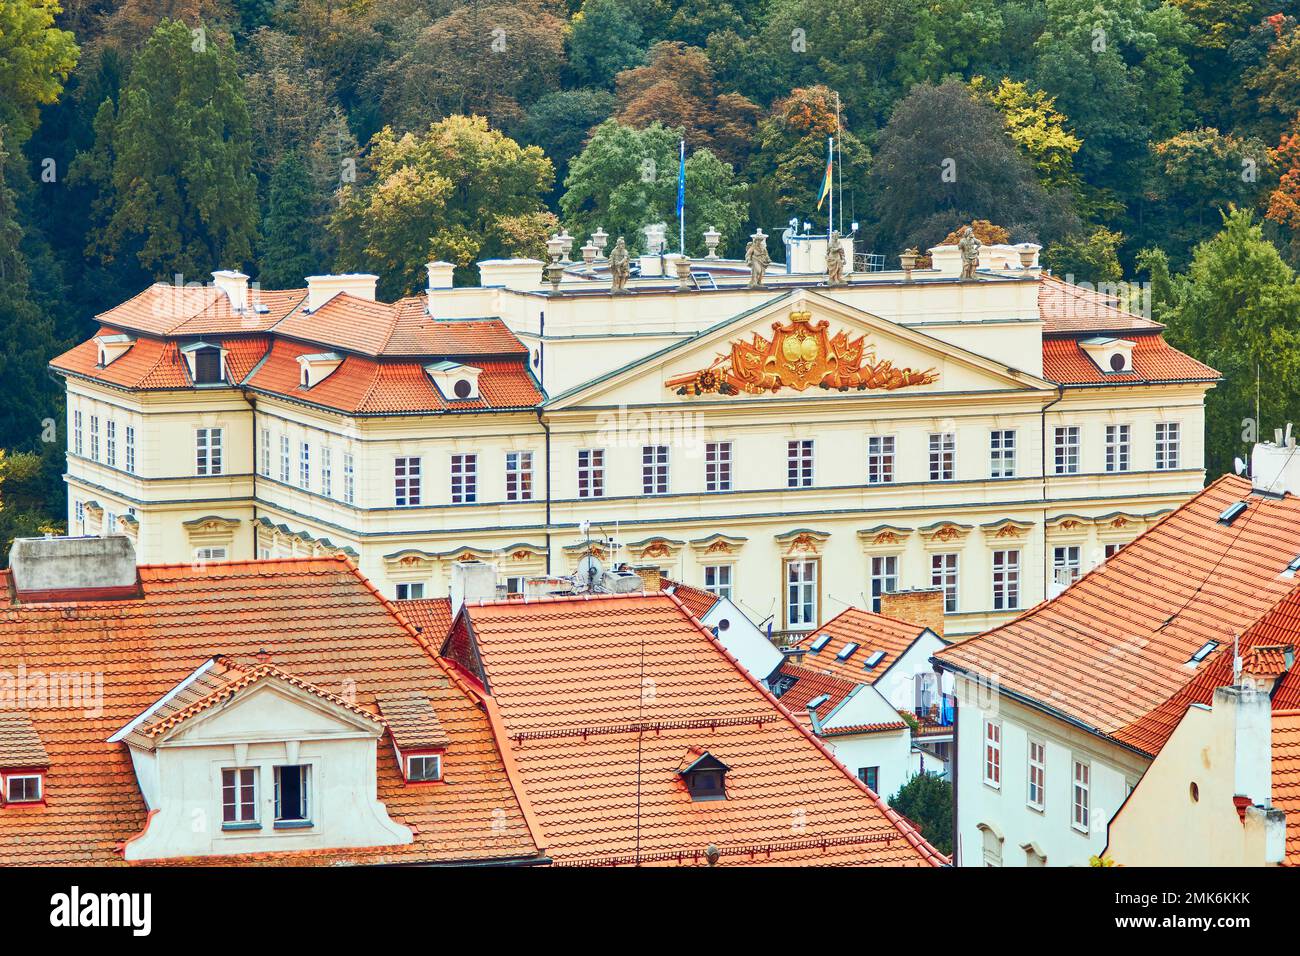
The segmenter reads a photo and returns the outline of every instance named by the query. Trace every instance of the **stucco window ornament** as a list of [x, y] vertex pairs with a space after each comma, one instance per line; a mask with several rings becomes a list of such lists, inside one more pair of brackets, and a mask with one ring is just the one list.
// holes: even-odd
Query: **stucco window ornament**
[[850, 339], [848, 332], [841, 330], [831, 337], [827, 320], [814, 323], [810, 312], [792, 312], [788, 322], [774, 322], [771, 341], [754, 332], [751, 339], [732, 341], [729, 353], [719, 355], [708, 368], [671, 378], [665, 384], [680, 395], [777, 393], [786, 387], [801, 392], [813, 386], [841, 391], [876, 389], [890, 390], [933, 383], [940, 377], [934, 368], [923, 371], [895, 367], [891, 360], [876, 361], [874, 348], [865, 344], [865, 335]]

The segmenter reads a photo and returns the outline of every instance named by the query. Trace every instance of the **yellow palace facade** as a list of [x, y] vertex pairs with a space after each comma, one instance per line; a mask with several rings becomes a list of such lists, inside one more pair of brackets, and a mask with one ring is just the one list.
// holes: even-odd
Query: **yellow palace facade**
[[390, 598], [445, 595], [453, 562], [474, 558], [494, 565], [501, 589], [526, 592], [532, 578], [573, 574], [582, 559], [658, 567], [664, 575], [729, 595], [755, 621], [776, 631], [806, 631], [850, 605], [870, 607], [884, 589], [943, 588], [950, 635], [979, 632], [1042, 600], [1099, 562], [1203, 486], [1203, 403], [1217, 373], [1164, 343], [1159, 325], [1122, 311], [1109, 299], [1042, 274], [1033, 247], [988, 246], [973, 279], [962, 279], [955, 248], [939, 247], [931, 269], [855, 274], [833, 287], [820, 275], [772, 270], [755, 289], [734, 263], [702, 259], [676, 279], [673, 261], [647, 257], [625, 290], [614, 290], [600, 260], [551, 271], [532, 259], [481, 262], [481, 288], [451, 288], [450, 265], [431, 263], [428, 293], [393, 303], [376, 302], [374, 276], [315, 276], [299, 290], [260, 291], [232, 271], [190, 288], [157, 285], [99, 316], [100, 333], [51, 363], [67, 382], [69, 533], [130, 535], [144, 563], [346, 553]]

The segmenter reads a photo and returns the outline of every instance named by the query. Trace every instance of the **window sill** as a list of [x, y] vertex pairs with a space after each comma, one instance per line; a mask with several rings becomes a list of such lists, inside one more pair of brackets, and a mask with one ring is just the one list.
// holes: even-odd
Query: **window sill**
[[1076, 833], [1085, 837], [1090, 836], [1090, 832], [1089, 828], [1081, 826], [1072, 822], [1071, 825], [1071, 830]]
[[222, 823], [222, 831], [242, 831], [261, 830], [263, 826], [258, 822], [232, 823]]
[[1045, 805], [1037, 805], [1027, 802], [1026, 804], [1026, 808], [1042, 816], [1045, 812]]
[[273, 825], [274, 829], [279, 830], [309, 829], [314, 826], [313, 822], [309, 820], [288, 820], [286, 821], [275, 821]]
[[988, 780], [983, 780], [982, 782], [985, 787], [996, 792], [1000, 792], [1000, 782], [992, 782]]

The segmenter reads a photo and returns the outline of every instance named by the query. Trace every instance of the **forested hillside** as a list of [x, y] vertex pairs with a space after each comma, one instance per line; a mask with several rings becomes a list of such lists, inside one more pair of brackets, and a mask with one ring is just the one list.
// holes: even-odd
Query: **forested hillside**
[[[375, 271], [387, 298], [415, 290], [431, 257], [456, 262], [458, 282], [474, 282], [477, 258], [542, 253], [546, 236], [562, 225], [579, 238], [600, 226], [637, 244], [642, 224], [675, 221], [678, 138], [687, 141], [687, 253], [703, 253], [702, 228], [716, 225], [733, 255], [756, 226], [776, 234], [793, 215], [825, 227], [815, 208], [828, 136], [841, 132], [843, 220], [860, 222], [860, 249], [895, 258], [905, 247], [934, 245], [959, 225], [979, 219], [1045, 247], [1045, 264], [1078, 282], [1150, 281], [1152, 310], [1174, 343], [1225, 372], [1211, 400], [1208, 462], [1216, 474], [1247, 446], [1247, 418], [1269, 430], [1300, 414], [1300, 98], [1300, 10], [1288, 0], [794, 0], [124, 0], [0, 0], [0, 377], [7, 395], [0, 417], [0, 485], [44, 486], [48, 515], [62, 512], [60, 387], [44, 372], [46, 359], [94, 329], [92, 316], [156, 280], [206, 281], [214, 268], [242, 268], [267, 287], [296, 286], [307, 273]], [[38, 508], [0, 510], [0, 524], [39, 525]]]

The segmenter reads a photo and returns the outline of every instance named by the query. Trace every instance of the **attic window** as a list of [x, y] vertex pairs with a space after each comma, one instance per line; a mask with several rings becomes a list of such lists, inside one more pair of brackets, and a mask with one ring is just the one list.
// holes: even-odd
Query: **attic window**
[[4, 800], [6, 804], [39, 803], [43, 798], [43, 774], [36, 772], [5, 774], [4, 779]]
[[726, 800], [725, 775], [729, 768], [719, 760], [707, 752], [703, 752], [697, 757], [692, 753], [679, 772], [693, 801], [713, 801]]
[[884, 650], [876, 650], [864, 661], [864, 670], [870, 670], [879, 664], [885, 655]]
[[845, 645], [836, 655], [836, 659], [841, 662], [846, 661], [857, 651], [860, 645], [858, 643], [850, 642]]
[[1204, 660], [1219, 646], [1218, 641], [1208, 641], [1195, 652], [1190, 659], [1188, 663], [1198, 664]]
[[442, 780], [441, 765], [442, 755], [438, 753], [411, 755], [407, 757], [407, 781], [412, 782], [434, 782]]
[[825, 704], [829, 699], [829, 694], [823, 694], [819, 695], [808, 702], [807, 707], [808, 710], [813, 710]]
[[1237, 501], [1224, 510], [1218, 517], [1218, 522], [1225, 525], [1229, 525], [1246, 510], [1248, 506], [1245, 501]]
[[444, 360], [425, 366], [425, 370], [445, 400], [452, 401], [466, 401], [480, 398], [478, 380], [482, 369], [448, 360]]
[[206, 348], [197, 351], [194, 358], [195, 362], [195, 371], [194, 376], [196, 384], [215, 384], [223, 381], [221, 369], [221, 352], [215, 348]]
[[1300, 573], [1300, 554], [1290, 561], [1285, 570], [1288, 575], [1293, 576], [1298, 573]]
[[816, 653], [823, 649], [829, 641], [832, 636], [828, 633], [822, 633], [811, 643], [809, 648], [812, 653]]

